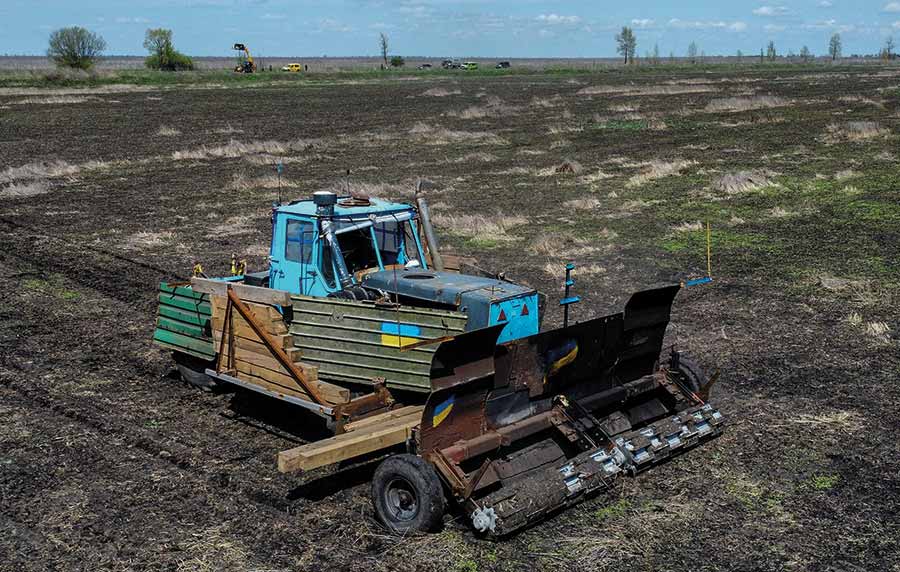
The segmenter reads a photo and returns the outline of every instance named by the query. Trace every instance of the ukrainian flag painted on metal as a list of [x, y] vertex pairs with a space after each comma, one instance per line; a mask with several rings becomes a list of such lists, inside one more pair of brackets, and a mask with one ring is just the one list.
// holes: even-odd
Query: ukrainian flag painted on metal
[[454, 405], [455, 398], [452, 394], [449, 398], [437, 406], [434, 411], [434, 415], [432, 421], [432, 427], [436, 427], [448, 417]]
[[381, 327], [381, 342], [383, 346], [394, 347], [399, 348], [414, 344], [421, 340], [421, 330], [417, 325], [392, 322], [382, 322]]

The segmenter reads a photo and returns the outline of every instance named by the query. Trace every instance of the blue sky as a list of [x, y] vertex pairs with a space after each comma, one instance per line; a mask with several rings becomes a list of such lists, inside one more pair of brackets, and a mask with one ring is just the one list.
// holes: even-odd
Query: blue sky
[[107, 54], [141, 54], [143, 33], [149, 27], [172, 28], [177, 49], [192, 55], [231, 55], [230, 45], [241, 41], [261, 56], [344, 56], [377, 54], [377, 35], [382, 31], [390, 37], [392, 52], [404, 55], [512, 57], [603, 57], [615, 55], [614, 35], [623, 24], [635, 28], [640, 56], [658, 44], [661, 55], [684, 55], [692, 40], [707, 54], [755, 53], [770, 40], [774, 40], [780, 53], [797, 52], [806, 44], [815, 54], [825, 54], [828, 38], [836, 31], [842, 35], [845, 53], [876, 53], [891, 34], [900, 42], [900, 0], [787, 0], [783, 1], [641, 0], [626, 2], [591, 0], [335, 0], [331, 1], [297, 0], [0, 0], [0, 21], [4, 22], [0, 43], [0, 54], [43, 54], [51, 29], [78, 24], [99, 32], [108, 42]]

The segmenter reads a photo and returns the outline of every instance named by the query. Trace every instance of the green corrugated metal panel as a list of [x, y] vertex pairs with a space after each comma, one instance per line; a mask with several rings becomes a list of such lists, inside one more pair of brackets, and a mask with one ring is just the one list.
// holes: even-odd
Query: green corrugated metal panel
[[302, 349], [302, 361], [319, 367], [319, 377], [326, 381], [371, 384], [374, 377], [385, 377], [388, 387], [430, 392], [430, 370], [432, 357], [437, 348], [435, 344], [404, 351], [389, 344], [398, 342], [397, 332], [407, 342], [452, 336], [464, 332], [467, 318], [465, 314], [458, 312], [420, 308], [400, 308], [380, 307], [371, 303], [325, 298], [293, 296], [293, 319], [290, 330], [294, 337], [295, 346]]
[[172, 287], [163, 282], [160, 286], [158, 317], [153, 339], [155, 343], [165, 348], [189, 354], [204, 359], [211, 359], [215, 357], [214, 345], [211, 337], [210, 322], [211, 310], [208, 295], [193, 292], [190, 286], [182, 286]]

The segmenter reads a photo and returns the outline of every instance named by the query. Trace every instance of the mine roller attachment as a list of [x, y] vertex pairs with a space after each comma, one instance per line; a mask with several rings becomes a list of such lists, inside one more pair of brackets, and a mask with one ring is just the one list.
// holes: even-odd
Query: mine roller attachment
[[598, 493], [612, 490], [619, 478], [634, 475], [719, 435], [725, 420], [719, 411], [698, 396], [709, 386], [706, 375], [693, 359], [674, 352], [668, 362], [661, 358], [663, 340], [678, 285], [635, 293], [622, 312], [498, 345], [490, 360], [476, 352], [491, 341], [491, 331], [469, 333], [438, 349], [432, 374], [432, 392], [426, 402], [417, 436], [418, 453], [432, 465], [456, 503], [464, 509], [474, 529], [491, 536], [505, 536]]

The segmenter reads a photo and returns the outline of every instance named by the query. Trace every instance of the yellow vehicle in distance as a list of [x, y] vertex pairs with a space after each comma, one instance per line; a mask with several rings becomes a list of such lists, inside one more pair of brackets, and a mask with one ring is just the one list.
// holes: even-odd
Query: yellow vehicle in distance
[[478, 63], [469, 61], [470, 62], [464, 62], [461, 67], [461, 69], [469, 71], [478, 69]]
[[289, 64], [281, 68], [282, 71], [287, 72], [298, 73], [303, 71], [303, 65], [299, 63], [289, 63]]

